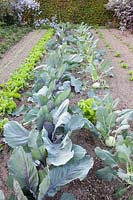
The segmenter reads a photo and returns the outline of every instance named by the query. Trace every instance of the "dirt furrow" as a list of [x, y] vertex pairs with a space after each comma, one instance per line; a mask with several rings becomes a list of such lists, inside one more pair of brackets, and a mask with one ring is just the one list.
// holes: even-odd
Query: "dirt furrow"
[[8, 51], [5, 55], [0, 61], [0, 83], [4, 83], [9, 77], [12, 72], [16, 69], [20, 67], [20, 66], [25, 60], [29, 54], [31, 50], [44, 34], [45, 32], [45, 30], [34, 30], [28, 34], [21, 40]]
[[[128, 72], [129, 74], [129, 70], [133, 70], [133, 54], [130, 50], [126, 45], [122, 43], [122, 41], [114, 37], [113, 33], [114, 32], [106, 29], [102, 30], [99, 31], [103, 33], [103, 39], [99, 39], [98, 46], [100, 47], [98, 48], [106, 51], [105, 60], [107, 60], [111, 61], [113, 67], [113, 71], [114, 77], [107, 80], [108, 81], [113, 98], [118, 98], [120, 99], [119, 108], [123, 109], [124, 108], [133, 108], [133, 81], [131, 81], [130, 82]], [[123, 69], [121, 66], [120, 61], [123, 60], [124, 60], [125, 63], [128, 63], [129, 67], [127, 69]], [[107, 48], [105, 42], [106, 40], [110, 45], [112, 49]], [[120, 53], [120, 57], [115, 57], [115, 52], [119, 52]], [[133, 36], [127, 33], [128, 34], [127, 39], [131, 38], [131, 42]], [[119, 31], [117, 30], [116, 29], [115, 33], [119, 34]], [[98, 35], [95, 36], [98, 37]], [[113, 52], [112, 50], [113, 48]]]

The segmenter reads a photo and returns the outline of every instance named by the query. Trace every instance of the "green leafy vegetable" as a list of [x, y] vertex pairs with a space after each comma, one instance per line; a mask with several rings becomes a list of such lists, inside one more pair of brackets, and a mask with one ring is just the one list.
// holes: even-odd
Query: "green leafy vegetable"
[[98, 104], [98, 102], [93, 99], [95, 98], [90, 98], [86, 100], [81, 100], [78, 102], [78, 106], [82, 109], [83, 112], [85, 117], [90, 121], [93, 123], [96, 123], [96, 109], [95, 108]]

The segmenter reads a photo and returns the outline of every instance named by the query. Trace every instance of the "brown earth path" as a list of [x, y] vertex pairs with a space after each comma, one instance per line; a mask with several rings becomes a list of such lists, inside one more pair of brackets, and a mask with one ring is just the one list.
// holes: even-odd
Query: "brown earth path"
[[[129, 70], [133, 70], [133, 54], [132, 50], [133, 44], [133, 37], [130, 33], [122, 34], [119, 30], [111, 29], [102, 29], [98, 31], [103, 34], [103, 39], [100, 38], [98, 43], [99, 49], [105, 50], [106, 51], [105, 60], [110, 60], [112, 64], [114, 77], [107, 80], [109, 84], [111, 93], [113, 97], [114, 98], [118, 98], [120, 99], [119, 108], [123, 109], [124, 108], [133, 108], [133, 81], [129, 81]], [[128, 64], [128, 68], [124, 70], [121, 66], [120, 62], [121, 60], [125, 60], [123, 61]], [[120, 53], [120, 57], [115, 57], [116, 52]], [[107, 46], [106, 48], [106, 42], [110, 45], [111, 49], [110, 50]], [[97, 36], [98, 38], [98, 33]]]
[[[0, 59], [0, 83], [2, 83], [6, 81], [9, 77], [12, 72], [16, 69], [20, 67], [20, 66], [25, 60], [29, 54], [31, 50], [35, 45], [41, 38], [45, 33], [47, 31], [43, 30], [35, 30], [29, 33], [25, 36], [15, 45], [6, 53], [2, 59]], [[7, 169], [7, 161], [9, 160], [10, 154], [9, 149], [6, 144], [5, 146], [4, 144], [2, 154], [0, 151], [0, 161], [1, 165], [0, 170], [0, 190], [3, 190], [6, 195], [7, 199], [9, 198], [10, 194], [9, 188], [7, 187], [6, 182], [8, 176]], [[3, 143], [3, 140], [1, 136], [0, 139], [0, 143]]]
[[35, 45], [41, 38], [44, 35], [45, 31], [46, 30], [33, 30], [33, 31], [29, 33], [25, 36], [15, 45], [6, 53], [2, 59], [0, 59], [0, 83], [3, 83], [8, 80], [9, 77], [12, 72], [16, 69], [20, 67], [20, 66], [25, 60], [29, 54], [31, 50]]

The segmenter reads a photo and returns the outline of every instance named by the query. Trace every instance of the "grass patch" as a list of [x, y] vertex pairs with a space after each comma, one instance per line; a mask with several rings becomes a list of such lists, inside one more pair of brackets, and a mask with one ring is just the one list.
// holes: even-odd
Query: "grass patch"
[[28, 33], [31, 29], [30, 27], [19, 27], [14, 25], [10, 26], [6, 26], [2, 25], [1, 27], [0, 25], [0, 58], [2, 58], [5, 52], [13, 45], [21, 39], [24, 35]]

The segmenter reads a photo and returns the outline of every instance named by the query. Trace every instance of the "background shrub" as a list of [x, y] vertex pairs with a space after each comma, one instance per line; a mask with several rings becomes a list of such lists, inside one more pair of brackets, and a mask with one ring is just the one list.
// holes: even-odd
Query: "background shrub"
[[12, 7], [15, 12], [16, 12], [18, 19], [20, 23], [32, 25], [38, 18], [40, 14], [40, 6], [39, 2], [38, 2], [35, 0], [14, 0], [14, 1], [12, 0]]
[[0, 21], [13, 22], [17, 19], [20, 22], [24, 24], [31, 24], [35, 21], [39, 19], [43, 19], [45, 18], [52, 19], [50, 18], [56, 15], [59, 21], [63, 21], [65, 22], [69, 21], [75, 23], [80, 23], [84, 21], [86, 23], [93, 25], [99, 24], [103, 25], [112, 20], [112, 13], [106, 10], [105, 5], [106, 3], [107, 5], [107, 0], [0, 0]]
[[116, 17], [119, 19], [120, 23], [120, 29], [122, 30], [131, 29], [132, 34], [133, 32], [133, 0], [109, 0], [108, 4], [106, 6], [107, 9], [113, 11], [114, 11]]
[[3, 22], [7, 23], [8, 24], [13, 24], [14, 22], [15, 20], [16, 22], [17, 18], [13, 9], [12, 10], [11, 0], [0, 0], [0, 21]]
[[92, 24], [92, 25], [96, 24], [100, 24], [103, 25], [112, 19], [112, 13], [108, 12], [105, 8], [105, 4], [107, 3], [107, 0], [44, 0], [37, 0], [40, 2], [40, 6], [42, 11], [41, 16], [42, 18], [46, 18], [45, 17], [50, 19], [52, 16], [56, 15], [59, 20], [64, 22], [69, 21], [75, 23], [79, 23], [83, 21], [86, 23]]
[[38, 19], [38, 18], [40, 14], [40, 5], [38, 1], [34, 0], [0, 0], [0, 21], [3, 22], [7, 23], [8, 25], [11, 24], [15, 23], [24, 24], [33, 24], [36, 19]]

